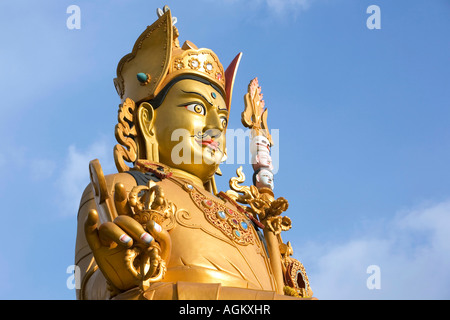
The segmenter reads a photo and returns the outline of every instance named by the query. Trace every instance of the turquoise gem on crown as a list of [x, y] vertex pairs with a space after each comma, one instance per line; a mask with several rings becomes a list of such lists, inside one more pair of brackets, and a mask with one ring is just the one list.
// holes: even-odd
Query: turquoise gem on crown
[[138, 81], [142, 83], [144, 83], [148, 81], [148, 77], [146, 73], [138, 73], [137, 76]]

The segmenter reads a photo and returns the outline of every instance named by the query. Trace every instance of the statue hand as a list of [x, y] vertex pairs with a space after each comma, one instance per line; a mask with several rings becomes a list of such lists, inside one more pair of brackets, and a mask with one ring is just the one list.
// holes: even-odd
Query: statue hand
[[[105, 277], [109, 282], [120, 290], [126, 290], [139, 285], [141, 280], [136, 275], [136, 270], [130, 269], [130, 253], [139, 251], [142, 252], [152, 251], [149, 257], [160, 258], [166, 260], [170, 254], [170, 239], [168, 233], [153, 221], [149, 221], [146, 225], [148, 233], [141, 224], [132, 218], [126, 215], [120, 215], [111, 222], [106, 222], [99, 225], [99, 219], [97, 211], [93, 209], [88, 214], [85, 224], [85, 235], [88, 243], [92, 251], [97, 264]], [[156, 267], [155, 261], [149, 261]], [[160, 244], [162, 251], [158, 249]]]

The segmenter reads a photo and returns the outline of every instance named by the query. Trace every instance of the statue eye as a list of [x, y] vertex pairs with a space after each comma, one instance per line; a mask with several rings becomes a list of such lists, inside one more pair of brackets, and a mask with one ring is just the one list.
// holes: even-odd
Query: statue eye
[[221, 123], [223, 128], [226, 128], [227, 124], [227, 119], [224, 117], [221, 118]]
[[190, 111], [195, 113], [204, 115], [206, 114], [206, 110], [204, 106], [200, 104], [192, 103], [193, 104], [185, 105], [185, 108]]

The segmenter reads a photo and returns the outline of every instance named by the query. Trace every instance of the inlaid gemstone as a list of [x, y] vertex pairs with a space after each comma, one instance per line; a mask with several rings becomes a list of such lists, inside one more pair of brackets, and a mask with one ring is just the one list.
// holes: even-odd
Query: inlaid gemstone
[[203, 203], [205, 206], [210, 207], [211, 207], [213, 203], [212, 200], [204, 200]]
[[243, 220], [240, 224], [243, 229], [246, 230], [247, 230], [248, 226], [248, 224], [244, 221]]
[[206, 65], [206, 69], [210, 71], [213, 69], [213, 65], [211, 63], [207, 63]]
[[241, 234], [238, 230], [234, 230], [234, 234], [238, 237], [242, 236], [241, 235]]
[[197, 59], [196, 61], [195, 59], [191, 61], [191, 66], [194, 68], [198, 68], [199, 67], [199, 63]]
[[226, 219], [226, 213], [223, 211], [221, 210], [217, 212], [218, 217], [222, 219]]
[[148, 77], [146, 73], [138, 73], [137, 76], [138, 81], [142, 83], [145, 83], [148, 79]]
[[187, 184], [186, 187], [191, 190], [193, 189], [193, 186], [189, 184]]

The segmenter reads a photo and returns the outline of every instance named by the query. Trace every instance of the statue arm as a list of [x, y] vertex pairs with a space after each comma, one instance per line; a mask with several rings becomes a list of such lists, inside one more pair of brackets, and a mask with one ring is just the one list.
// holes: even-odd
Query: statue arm
[[96, 205], [95, 203], [91, 185], [89, 184], [85, 189], [80, 202], [77, 220], [77, 233], [75, 255], [75, 263], [80, 273], [80, 278], [79, 282], [80, 286], [77, 290], [77, 299], [83, 299], [81, 300], [92, 299], [98, 300], [101, 299], [109, 299], [109, 293], [106, 279], [98, 268], [91, 249], [88, 244], [85, 236], [84, 225], [88, 214], [91, 209], [96, 209]]

